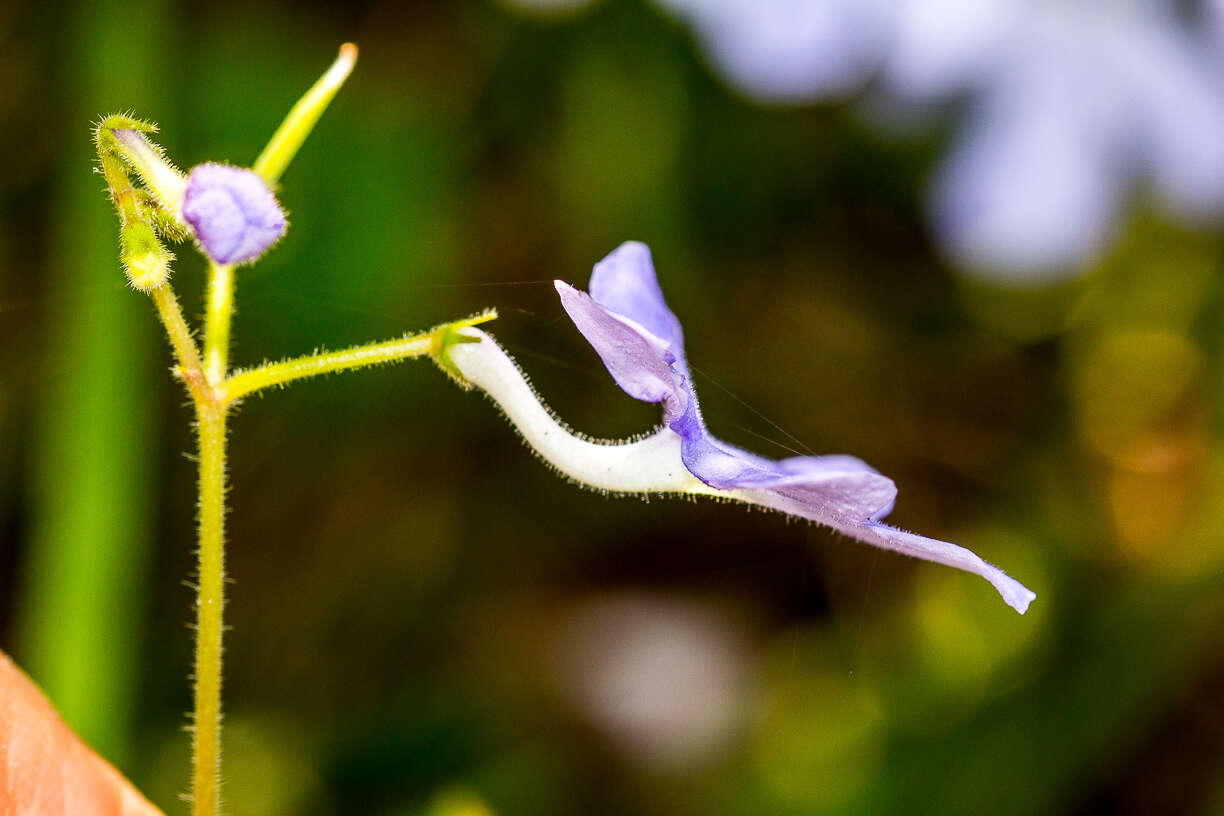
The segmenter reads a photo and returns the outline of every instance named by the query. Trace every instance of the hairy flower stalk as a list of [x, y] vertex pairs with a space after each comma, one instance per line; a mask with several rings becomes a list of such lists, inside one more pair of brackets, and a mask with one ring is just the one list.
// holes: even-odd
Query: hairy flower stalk
[[489, 393], [540, 456], [573, 480], [594, 488], [622, 493], [701, 495], [746, 502], [823, 524], [864, 543], [971, 572], [988, 580], [1010, 606], [1023, 614], [1036, 595], [966, 548], [899, 530], [879, 521], [893, 509], [896, 485], [861, 461], [851, 456], [794, 457], [777, 461], [764, 459], [715, 439], [705, 427], [688, 370], [679, 321], [666, 305], [656, 279], [649, 251], [643, 244], [630, 242], [621, 246], [594, 268], [589, 295], [559, 281], [555, 283], [567, 313], [598, 353], [620, 387], [636, 399], [663, 404], [663, 426], [646, 437], [621, 443], [594, 442], [573, 434], [540, 401], [517, 366], [490, 336], [473, 328], [462, 331], [475, 342], [451, 348], [449, 358], [465, 379]]

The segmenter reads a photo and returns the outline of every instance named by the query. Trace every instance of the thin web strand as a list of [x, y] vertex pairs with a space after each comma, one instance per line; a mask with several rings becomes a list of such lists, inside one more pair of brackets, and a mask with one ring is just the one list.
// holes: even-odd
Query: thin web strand
[[[709, 374], [695, 366], [690, 362], [689, 367], [692, 371], [730, 397], [777, 431], [782, 434], [809, 455], [819, 455], [800, 439], [791, 433], [750, 404], [722, 385]], [[788, 449], [785, 445], [774, 442], [780, 447]]]

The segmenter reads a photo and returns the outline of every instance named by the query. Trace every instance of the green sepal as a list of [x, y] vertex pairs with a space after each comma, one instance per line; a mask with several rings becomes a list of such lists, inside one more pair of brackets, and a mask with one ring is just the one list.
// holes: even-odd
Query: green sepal
[[[143, 128], [116, 127], [127, 122], [131, 117], [107, 117], [106, 135], [101, 137], [120, 159], [137, 174], [149, 194], [146, 199], [163, 212], [158, 217], [164, 220], [179, 220], [187, 182], [186, 176], [168, 158], [162, 146], [145, 135], [156, 131], [151, 124], [132, 120]], [[145, 212], [145, 220], [153, 221], [152, 214]], [[186, 225], [182, 223], [180, 232], [186, 235]], [[118, 132], [123, 132], [126, 136], [119, 136]]]
[[152, 122], [138, 119], [129, 114], [112, 114], [101, 119], [95, 127], [94, 132], [94, 141], [100, 154], [104, 152], [116, 156], [120, 155], [119, 145], [113, 133], [117, 129], [130, 129], [139, 131], [143, 133], [154, 133], [158, 132], [158, 126]]
[[490, 308], [474, 316], [444, 324], [431, 330], [432, 340], [430, 354], [436, 365], [459, 386], [465, 390], [470, 390], [473, 386], [463, 375], [450, 357], [449, 350], [455, 345], [480, 342], [481, 339], [462, 334], [460, 330], [488, 322], [497, 318], [496, 309]]

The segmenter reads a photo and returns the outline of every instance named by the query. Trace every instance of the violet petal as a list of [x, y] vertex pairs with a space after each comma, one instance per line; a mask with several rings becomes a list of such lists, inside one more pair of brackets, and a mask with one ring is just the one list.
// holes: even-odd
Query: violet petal
[[596, 303], [591, 296], [557, 280], [555, 285], [567, 312], [579, 330], [595, 349], [619, 386], [628, 394], [638, 400], [664, 403], [665, 418], [675, 418], [681, 415], [688, 400], [688, 392], [683, 386], [684, 377], [675, 371], [667, 360], [668, 346], [666, 342], [630, 318], [611, 311]]
[[605, 309], [634, 321], [668, 344], [674, 354], [683, 359], [683, 335], [680, 322], [667, 305], [657, 280], [649, 248], [641, 242], [631, 241], [624, 243], [594, 266], [589, 286], [591, 297]]

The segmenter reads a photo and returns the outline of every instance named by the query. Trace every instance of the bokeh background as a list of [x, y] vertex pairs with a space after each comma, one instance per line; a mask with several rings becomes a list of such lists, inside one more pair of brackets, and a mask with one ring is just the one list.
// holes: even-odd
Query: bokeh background
[[[938, 110], [888, 103], [870, 72], [785, 104], [725, 82], [709, 43], [676, 5], [624, 0], [542, 11], [484, 1], [343, 4], [114, 2], [16, 2], [0, 6], [0, 192], [0, 644], [30, 671], [77, 729], [171, 814], [187, 786], [194, 489], [190, 416], [149, 302], [126, 286], [117, 260], [115, 216], [91, 167], [89, 127], [101, 114], [129, 109], [162, 124], [161, 140], [176, 163], [251, 162], [284, 113], [348, 39], [361, 45], [360, 64], [282, 181], [292, 230], [272, 255], [238, 275], [235, 364], [388, 337], [495, 306], [502, 316], [491, 326], [561, 418], [594, 437], [621, 437], [652, 428], [658, 410], [623, 396], [561, 311], [551, 279], [584, 285], [591, 265], [626, 238], [650, 243], [665, 292], [684, 324], [709, 424], [720, 437], [765, 454], [852, 452], [898, 481], [895, 524], [970, 546], [1038, 592], [1029, 615], [1015, 616], [979, 578], [867, 548], [819, 528], [731, 505], [607, 498], [561, 481], [523, 447], [492, 405], [420, 362], [303, 383], [247, 402], [233, 421], [225, 739], [228, 811], [237, 814], [618, 815], [1224, 813], [1224, 451], [1221, 446], [1224, 284], [1220, 231], [1176, 217], [1139, 177], [1112, 189], [1112, 226], [1054, 273], [993, 275], [949, 248], [929, 198], [973, 108], [972, 94], [941, 97]], [[173, 278], [190, 314], [199, 314], [204, 264], [185, 250]], [[1179, 24], [1193, 31], [1204, 8], [1179, 3]]]

